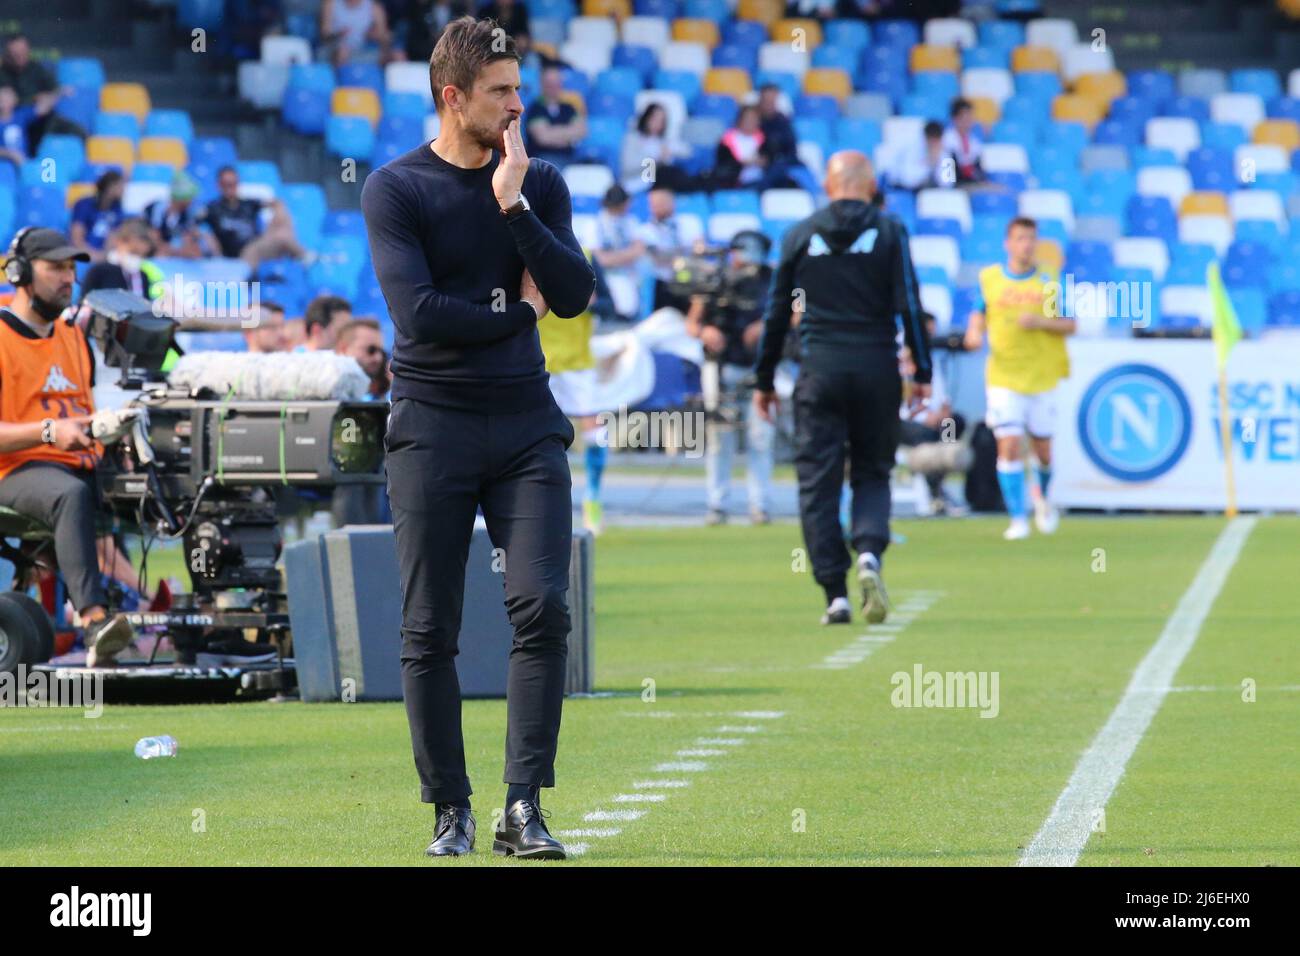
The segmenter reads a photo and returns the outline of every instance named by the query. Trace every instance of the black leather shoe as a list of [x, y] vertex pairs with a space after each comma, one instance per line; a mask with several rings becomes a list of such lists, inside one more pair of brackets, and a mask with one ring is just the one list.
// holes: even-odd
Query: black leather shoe
[[493, 852], [498, 855], [535, 859], [566, 859], [564, 846], [550, 834], [545, 824], [540, 806], [535, 800], [520, 799], [510, 806], [494, 836]]
[[439, 811], [433, 840], [425, 851], [428, 856], [457, 856], [467, 854], [472, 851], [475, 839], [476, 825], [473, 815], [469, 809], [446, 806]]

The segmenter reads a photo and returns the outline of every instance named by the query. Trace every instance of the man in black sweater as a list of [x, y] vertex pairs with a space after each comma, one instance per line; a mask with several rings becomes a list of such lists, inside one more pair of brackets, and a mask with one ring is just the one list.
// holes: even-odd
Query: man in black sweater
[[846, 623], [851, 619], [844, 576], [851, 565], [838, 515], [847, 441], [853, 497], [851, 539], [857, 552], [864, 615], [870, 624], [884, 621], [889, 604], [880, 573], [882, 556], [889, 543], [890, 478], [899, 439], [901, 391], [896, 342], [897, 316], [901, 315], [905, 340], [915, 361], [913, 402], [928, 396], [931, 368], [929, 343], [921, 320], [918, 289], [904, 225], [873, 202], [877, 186], [870, 161], [859, 151], [841, 151], [828, 160], [825, 187], [830, 204], [787, 230], [774, 277], [756, 368], [755, 409], [768, 421], [777, 405], [773, 378], [794, 310], [800, 313], [801, 368], [794, 392], [796, 462], [803, 533], [817, 583], [823, 588], [829, 605], [821, 623]]
[[403, 593], [402, 681], [423, 801], [437, 805], [437, 824], [429, 855], [460, 855], [473, 849], [475, 827], [465, 766], [459, 687], [454, 663], [461, 621], [465, 570], [476, 510], [481, 506], [493, 544], [505, 553], [505, 604], [515, 632], [509, 667], [505, 815], [493, 839], [495, 853], [536, 858], [563, 858], [564, 850], [542, 821], [538, 788], [553, 786], [570, 619], [566, 600], [572, 529], [571, 480], [566, 453], [575, 432], [551, 397], [536, 325], [548, 309], [567, 319], [587, 308], [595, 278], [572, 231], [570, 196], [556, 168], [525, 153], [520, 132], [519, 61], [513, 42], [494, 22], [462, 17], [448, 25], [430, 57], [430, 82], [442, 125], [439, 136], [370, 173], [361, 196], [373, 261], [395, 328], [392, 406], [385, 440], [388, 480]]

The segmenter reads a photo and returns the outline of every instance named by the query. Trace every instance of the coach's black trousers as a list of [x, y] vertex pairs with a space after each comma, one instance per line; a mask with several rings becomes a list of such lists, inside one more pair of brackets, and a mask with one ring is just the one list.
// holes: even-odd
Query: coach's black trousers
[[847, 455], [852, 496], [851, 540], [857, 552], [869, 551], [881, 556], [889, 543], [890, 478], [899, 440], [901, 382], [893, 349], [869, 354], [851, 367], [838, 363], [827, 368], [806, 357], [794, 388], [795, 460], [803, 535], [818, 585], [842, 586], [851, 562], [838, 516]]
[[481, 506], [493, 546], [504, 551], [504, 602], [515, 633], [509, 659], [505, 783], [552, 787], [561, 714], [570, 623], [567, 600], [572, 531], [571, 477], [565, 452], [574, 439], [574, 429], [549, 397], [546, 404], [520, 413], [499, 415], [456, 410], [402, 398], [392, 404], [385, 441], [388, 478], [403, 601], [401, 661], [404, 695], [423, 802], [445, 802], [470, 796], [462, 733], [460, 688], [454, 664], [461, 624], [466, 563], [477, 509]]

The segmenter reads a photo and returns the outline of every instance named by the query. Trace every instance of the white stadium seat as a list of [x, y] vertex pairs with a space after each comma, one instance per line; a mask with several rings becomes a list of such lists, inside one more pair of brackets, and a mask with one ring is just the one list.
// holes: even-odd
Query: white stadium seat
[[981, 97], [993, 100], [1001, 106], [1015, 92], [1012, 74], [1006, 69], [991, 67], [980, 67], [965, 70], [961, 75], [961, 93], [966, 98]]
[[803, 189], [773, 189], [764, 190], [760, 197], [761, 214], [764, 219], [793, 221], [805, 218], [815, 212], [815, 205], [812, 195]]
[[1151, 271], [1158, 282], [1163, 280], [1169, 265], [1168, 248], [1162, 239], [1155, 237], [1127, 237], [1116, 240], [1112, 248], [1114, 264], [1121, 268], [1145, 268]]
[[1263, 220], [1275, 222], [1281, 231], [1286, 231], [1287, 219], [1281, 198], [1277, 193], [1270, 190], [1260, 190], [1242, 189], [1230, 193], [1228, 199], [1230, 212], [1234, 222], [1246, 220]]
[[567, 39], [571, 43], [585, 43], [610, 49], [618, 43], [618, 31], [613, 19], [605, 17], [578, 16], [569, 21]]
[[1025, 148], [1021, 144], [998, 143], [984, 144], [981, 154], [980, 163], [981, 167], [986, 173], [999, 172], [1008, 172], [1026, 174], [1031, 170]]
[[968, 48], [977, 46], [977, 36], [974, 24], [967, 20], [956, 18], [935, 18], [925, 22], [923, 38], [926, 45], [953, 46]]
[[796, 155], [799, 160], [809, 171], [820, 186], [823, 182], [825, 177], [825, 157], [821, 145], [811, 140], [797, 142], [796, 149]]
[[1295, 68], [1288, 74], [1287, 91], [1289, 97], [1300, 99], [1300, 68]]
[[972, 215], [969, 196], [963, 189], [926, 188], [919, 191], [916, 197], [916, 217], [921, 218], [940, 218], [960, 221], [963, 232], [970, 232], [972, 225]]
[[1187, 117], [1153, 117], [1145, 123], [1145, 142], [1148, 147], [1170, 149], [1180, 163], [1185, 161], [1189, 152], [1200, 147], [1201, 141], [1199, 126], [1195, 120]]
[[707, 226], [707, 237], [710, 243], [727, 244], [739, 232], [746, 230], [756, 230], [761, 231], [761, 219], [749, 213], [712, 213], [709, 218]]
[[794, 74], [802, 77], [809, 69], [810, 54], [805, 51], [794, 50], [788, 42], [773, 42], [764, 43], [759, 50], [758, 66], [760, 71], [768, 71]]
[[244, 61], [239, 64], [237, 72], [237, 83], [240, 97], [261, 110], [277, 109], [281, 107], [288, 82], [290, 67], [283, 64], [269, 64], [258, 61]]
[[613, 174], [608, 167], [598, 164], [571, 164], [564, 169], [563, 176], [571, 194], [576, 195], [602, 197], [615, 180]]
[[1170, 166], [1152, 166], [1139, 169], [1136, 180], [1136, 191], [1141, 196], [1162, 196], [1167, 197], [1176, 213], [1185, 195], [1193, 190], [1190, 175], [1185, 168]]
[[1160, 295], [1160, 312], [1165, 315], [1192, 315], [1197, 317], [1203, 325], [1211, 325], [1213, 310], [1212, 300], [1208, 288], [1201, 286], [1186, 286], [1172, 285], [1162, 288]]
[[912, 236], [909, 243], [914, 267], [935, 266], [944, 269], [950, 281], [956, 277], [960, 264], [959, 246], [951, 236]]
[[1114, 55], [1108, 47], [1095, 51], [1090, 43], [1082, 43], [1066, 51], [1062, 61], [1062, 77], [1068, 82], [1072, 82], [1082, 75], [1092, 73], [1107, 73], [1115, 70]]
[[931, 283], [921, 285], [919, 291], [920, 302], [923, 309], [935, 318], [936, 331], [941, 334], [947, 332], [952, 323], [953, 307], [952, 295], [948, 286]]
[[420, 62], [395, 62], [387, 65], [384, 72], [385, 87], [388, 92], [410, 92], [420, 94], [424, 99], [427, 107], [432, 108], [433, 98], [430, 86], [428, 64]]
[[1074, 216], [1072, 201], [1068, 193], [1062, 190], [1048, 189], [1024, 190], [1020, 195], [1018, 208], [1021, 215], [1036, 219], [1051, 219], [1063, 222], [1068, 233], [1073, 228]]
[[1241, 126], [1249, 138], [1255, 126], [1266, 117], [1263, 100], [1257, 93], [1222, 93], [1210, 98], [1210, 115], [1213, 122], [1235, 124]]
[[1217, 256], [1222, 257], [1226, 252], [1233, 239], [1234, 233], [1233, 223], [1226, 217], [1211, 215], [1187, 215], [1178, 219], [1178, 238], [1181, 243], [1210, 245], [1214, 248]]
[[1251, 182], [1250, 174], [1284, 172], [1289, 169], [1287, 153], [1278, 145], [1243, 144], [1234, 151], [1235, 167], [1239, 181]]
[[593, 214], [581, 214], [575, 213], [572, 217], [572, 224], [574, 233], [580, 244], [585, 249], [593, 249], [599, 242], [598, 217]]
[[668, 21], [660, 17], [644, 16], [630, 16], [621, 23], [621, 35], [623, 44], [643, 46], [655, 50], [656, 54], [671, 41], [671, 31]]
[[559, 51], [561, 59], [592, 77], [603, 70], [608, 69], [611, 63], [611, 48], [582, 41], [569, 41], [562, 45]]
[[1062, 18], [1041, 18], [1029, 21], [1026, 27], [1026, 45], [1035, 46], [1045, 46], [1054, 49], [1063, 58], [1066, 52], [1080, 42], [1075, 22]]
[[262, 37], [260, 45], [260, 58], [262, 63], [288, 66], [295, 64], [308, 64], [313, 62], [311, 46], [304, 37], [276, 35]]
[[703, 43], [679, 42], [669, 42], [660, 52], [659, 64], [661, 69], [690, 72], [702, 76], [710, 67], [711, 60], [708, 48]]

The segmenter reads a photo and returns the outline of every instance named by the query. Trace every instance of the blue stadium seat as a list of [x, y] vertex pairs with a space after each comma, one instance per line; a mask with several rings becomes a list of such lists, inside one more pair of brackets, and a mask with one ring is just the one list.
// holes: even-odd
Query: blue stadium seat
[[996, 191], [978, 191], [970, 193], [970, 203], [973, 216], [977, 218], [982, 217], [1012, 217], [1016, 215], [1018, 210], [1018, 203], [1016, 198], [1012, 193]]
[[177, 22], [188, 28], [198, 27], [208, 30], [214, 30], [220, 27], [225, 16], [225, 0], [177, 0], [175, 5]]
[[61, 97], [55, 107], [55, 113], [76, 123], [83, 128], [89, 130], [93, 127], [99, 108], [100, 93], [97, 87], [71, 87], [71, 92]]
[[1188, 152], [1186, 165], [1195, 189], [1199, 191], [1231, 191], [1235, 186], [1235, 178], [1233, 156], [1230, 150], [1205, 146]]
[[708, 194], [703, 192], [678, 195], [675, 202], [675, 208], [677, 213], [682, 215], [691, 214], [698, 216], [702, 221], [706, 221], [713, 210]]
[[1208, 103], [1203, 99], [1196, 97], [1177, 96], [1166, 101], [1162, 107], [1161, 116], [1187, 117], [1202, 122], [1209, 121], [1209, 110]]
[[985, 234], [978, 234], [974, 232], [960, 239], [960, 248], [961, 258], [964, 263], [972, 263], [982, 266], [1001, 261], [1004, 257], [1003, 245], [1001, 232], [995, 235]]
[[317, 89], [303, 88], [290, 88], [285, 91], [282, 107], [282, 117], [287, 126], [305, 135], [320, 135], [325, 131], [326, 121], [329, 116], [330, 94]]
[[62, 230], [66, 228], [68, 220], [68, 211], [64, 201], [64, 187], [47, 185], [22, 185], [18, 189], [14, 220], [12, 225], [15, 230], [28, 226], [38, 226], [54, 228]]
[[1010, 53], [1006, 48], [979, 46], [961, 50], [963, 69], [982, 68], [1007, 69], [1009, 65]]
[[756, 72], [758, 67], [758, 51], [755, 47], [739, 44], [722, 44], [714, 49], [712, 57], [712, 66], [721, 68], [728, 67], [742, 69], [750, 73]]
[[1300, 99], [1292, 97], [1277, 97], [1267, 102], [1266, 115], [1272, 119], [1288, 119], [1300, 123]]
[[1275, 293], [1268, 298], [1267, 326], [1275, 327], [1300, 328], [1300, 290], [1289, 290]]
[[792, 73], [769, 70], [761, 70], [753, 77], [753, 87], [758, 89], [765, 85], [770, 84], [778, 86], [793, 102], [801, 93], [801, 82], [800, 77]]
[[907, 95], [907, 82], [904, 74], [897, 68], [888, 66], [864, 66], [855, 83], [857, 89], [866, 92], [883, 94], [896, 103]]
[[614, 117], [618, 118], [630, 116], [635, 114], [635, 94], [622, 91], [599, 88], [587, 98], [588, 114], [593, 117]]
[[702, 94], [696, 100], [692, 112], [692, 116], [715, 118], [728, 125], [734, 122], [738, 111], [738, 106], [735, 99], [729, 96], [721, 94]]
[[860, 59], [860, 54], [858, 50], [845, 47], [834, 46], [824, 42], [812, 52], [811, 65], [815, 68], [824, 68], [841, 69], [851, 76], [856, 72]]
[[1130, 154], [1132, 169], [1137, 170], [1150, 166], [1171, 166], [1180, 165], [1174, 153], [1170, 149], [1150, 147], [1139, 145], [1131, 148]]
[[1244, 129], [1236, 123], [1229, 123], [1206, 121], [1201, 123], [1201, 135], [1202, 145], [1231, 151], [1247, 142], [1248, 138]]
[[836, 98], [828, 95], [810, 95], [804, 94], [794, 99], [794, 116], [821, 119], [831, 123], [840, 117], [839, 104]]
[[1058, 95], [1063, 91], [1060, 79], [1057, 73], [1033, 71], [1027, 71], [1014, 74], [1013, 79], [1016, 92], [1043, 98], [1050, 99]]
[[376, 134], [379, 141], [391, 140], [400, 144], [405, 143], [408, 150], [412, 144], [423, 140], [423, 118], [396, 114], [385, 114], [380, 120]]
[[140, 128], [138, 119], [134, 114], [102, 112], [95, 116], [93, 131], [93, 135], [126, 138], [138, 143], [140, 136]]
[[712, 19], [719, 23], [728, 19], [732, 16], [731, 10], [725, 0], [684, 0], [681, 17]]
[[190, 161], [202, 161], [217, 167], [228, 165], [234, 165], [238, 159], [236, 150], [233, 141], [226, 137], [208, 137], [204, 138], [195, 138], [189, 150]]
[[293, 218], [296, 233], [301, 244], [310, 249], [314, 249], [318, 245], [326, 212], [326, 200], [322, 188], [314, 183], [296, 182], [283, 184], [278, 194], [285, 204]]
[[1128, 95], [1119, 97], [1112, 101], [1108, 117], [1113, 120], [1121, 120], [1137, 124], [1139, 128], [1143, 127], [1147, 120], [1157, 115], [1155, 103], [1137, 96]]
[[1282, 95], [1282, 91], [1277, 73], [1271, 69], [1236, 69], [1231, 72], [1229, 77], [1230, 91], [1238, 93], [1255, 93], [1265, 100]]
[[360, 210], [352, 209], [337, 209], [328, 211], [324, 217], [322, 228], [322, 236], [349, 236], [365, 240], [366, 236], [364, 217]]
[[875, 23], [873, 29], [875, 42], [880, 45], [898, 48], [906, 51], [920, 42], [920, 32], [916, 23], [909, 20], [880, 20]]
[[173, 109], [154, 109], [147, 115], [143, 136], [174, 137], [184, 142], [188, 149], [194, 138], [194, 131], [192, 121], [187, 111]]
[[278, 192], [282, 183], [278, 167], [274, 162], [262, 160], [247, 160], [237, 162], [235, 166], [241, 183], [258, 183], [268, 185]]
[[1150, 236], [1164, 239], [1167, 243], [1175, 240], [1177, 232], [1177, 223], [1175, 213], [1169, 200], [1163, 196], [1148, 196], [1132, 195], [1127, 202], [1125, 209], [1126, 233], [1135, 236]]
[[327, 118], [325, 128], [325, 146], [328, 153], [336, 157], [351, 158], [368, 163], [374, 150], [375, 138], [374, 129], [366, 117], [347, 115], [332, 115]]
[[857, 149], [870, 156], [882, 140], [881, 124], [876, 121], [846, 117], [842, 117], [835, 122], [834, 131], [836, 149]]
[[834, 142], [832, 131], [832, 123], [826, 119], [818, 117], [806, 116], [801, 110], [796, 110], [793, 124], [798, 141], [811, 141], [817, 143], [825, 156], [833, 152]]
[[701, 94], [702, 84], [700, 78], [694, 74], [686, 71], [676, 71], [658, 70], [654, 77], [653, 84], [654, 88], [678, 92], [683, 98], [688, 109], [692, 109], [692, 104]]
[[918, 94], [941, 97], [948, 103], [959, 95], [960, 88], [956, 74], [938, 71], [919, 71], [912, 74], [912, 81], [911, 92]]
[[[733, 19], [728, 9], [719, 22], [722, 22], [721, 39], [723, 43], [746, 46], [756, 49], [769, 40], [769, 33], [767, 28], [762, 22]], [[725, 0], [722, 6], [726, 7]]]
[[378, 94], [383, 92], [384, 86], [383, 72], [377, 64], [371, 63], [346, 63], [337, 68], [336, 85], [342, 87], [357, 87], [371, 89]]
[[[1284, 200], [1296, 193], [1298, 188], [1297, 183], [1300, 178], [1300, 174], [1290, 171], [1283, 172], [1263, 172], [1257, 173], [1253, 188], [1270, 190], [1278, 193]], [[1299, 149], [1296, 155], [1300, 155]]]
[[715, 191], [712, 196], [712, 212], [717, 213], [749, 213], [757, 216], [761, 215], [759, 195], [754, 191], [743, 189], [726, 189]]
[[961, 240], [963, 233], [961, 223], [953, 219], [930, 217], [921, 217], [916, 220], [914, 235], [931, 235], [948, 236], [957, 241]]
[[85, 150], [81, 139], [77, 136], [62, 134], [47, 134], [42, 139], [36, 155], [38, 159], [54, 159], [55, 181], [65, 186], [81, 178], [85, 160]]
[[621, 44], [614, 48], [611, 59], [611, 66], [629, 68], [635, 70], [641, 78], [643, 84], [650, 83], [658, 67], [658, 61], [654, 50], [645, 46]]
[[1176, 97], [1176, 86], [1173, 76], [1165, 71], [1155, 70], [1138, 70], [1128, 72], [1126, 77], [1129, 96], [1137, 97], [1150, 102], [1158, 110], [1162, 104]]
[[942, 266], [929, 265], [915, 266], [916, 279], [919, 285], [941, 285], [947, 287], [952, 285], [947, 272]]
[[1025, 148], [1027, 153], [1031, 152], [1038, 140], [1037, 126], [1018, 117], [1014, 119], [1001, 119], [994, 125], [991, 138], [992, 142], [1020, 145]]
[[1046, 124], [1051, 119], [1051, 100], [1031, 93], [1017, 93], [1005, 100], [1002, 109], [1003, 120], [1029, 124], [1036, 129]]
[[669, 20], [679, 16], [680, 5], [678, 0], [635, 0], [633, 9], [636, 15], [658, 17]]
[[564, 89], [581, 95], [584, 99], [591, 94], [591, 80], [585, 72], [571, 67], [563, 67], [562, 72], [562, 84]]
[[1281, 250], [1283, 243], [1283, 237], [1277, 222], [1270, 220], [1243, 220], [1236, 221], [1235, 228], [1235, 240], [1255, 243], [1266, 246], [1275, 255]]
[[1014, 192], [1020, 192], [1027, 188], [1027, 178], [1023, 173], [1007, 171], [994, 171], [988, 175], [989, 181]]
[[170, 184], [174, 178], [175, 172], [172, 166], [162, 163], [136, 163], [133, 168], [130, 181], [137, 182], [145, 182], [165, 184]]
[[83, 87], [98, 90], [105, 84], [105, 73], [101, 62], [97, 58], [65, 57], [58, 61], [56, 74], [58, 83], [63, 86]]
[[1000, 48], [1008, 51], [1017, 46], [1024, 44], [1025, 33], [1023, 24], [1011, 20], [992, 19], [982, 21], [977, 25], [979, 46]]
[[948, 118], [950, 99], [939, 95], [912, 93], [902, 97], [899, 106], [899, 115], [910, 116], [918, 116], [928, 121], [944, 122]]
[[422, 125], [427, 110], [423, 96], [412, 92], [388, 92], [383, 95], [382, 102], [382, 118], [406, 118], [415, 120]]
[[528, 9], [531, 16], [539, 18], [572, 19], [576, 14], [576, 7], [573, 0], [530, 0]]
[[312, 90], [324, 93], [328, 96], [335, 86], [333, 69], [326, 63], [317, 63], [303, 64], [295, 63], [290, 67], [288, 85], [288, 90]]
[[1100, 144], [1121, 145], [1127, 147], [1134, 146], [1142, 141], [1144, 134], [1141, 121], [1131, 117], [1121, 119], [1117, 118], [1107, 119], [1097, 124], [1093, 134], [1093, 143]]
[[609, 92], [634, 97], [644, 86], [643, 79], [639, 71], [633, 68], [612, 66], [598, 73], [595, 83], [595, 88], [602, 92]]
[[832, 19], [823, 24], [823, 44], [856, 52], [864, 49], [871, 44], [871, 33], [868, 24], [863, 21], [848, 19]]
[[1248, 288], [1242, 287], [1234, 288], [1230, 286], [1228, 292], [1240, 325], [1244, 333], [1249, 336], [1257, 336], [1266, 326], [1268, 319], [1268, 308], [1266, 294], [1263, 288], [1253, 286]]
[[1087, 143], [1087, 129], [1081, 123], [1069, 121], [1050, 121], [1041, 128], [1041, 140], [1044, 146], [1068, 150], [1075, 159]]

